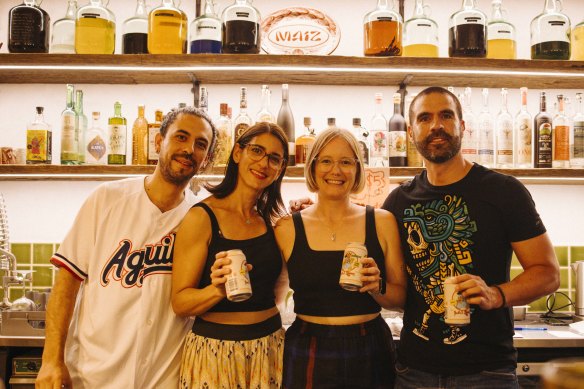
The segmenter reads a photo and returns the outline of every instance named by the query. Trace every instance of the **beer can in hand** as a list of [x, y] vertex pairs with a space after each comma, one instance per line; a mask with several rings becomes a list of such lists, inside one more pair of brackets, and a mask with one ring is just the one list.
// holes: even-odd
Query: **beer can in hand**
[[248, 272], [246, 258], [242, 251], [238, 249], [227, 251], [227, 256], [231, 261], [230, 267], [231, 273], [227, 275], [227, 281], [225, 285], [227, 299], [233, 302], [240, 302], [249, 299], [252, 295], [252, 290]]
[[459, 293], [455, 291], [456, 285], [453, 281], [453, 277], [449, 277], [444, 280], [443, 286], [444, 300], [444, 318], [446, 324], [454, 326], [464, 326], [470, 324], [470, 306], [464, 297]]
[[358, 291], [363, 285], [361, 278], [362, 274], [361, 273], [363, 266], [359, 259], [367, 257], [367, 248], [362, 243], [351, 242], [347, 244], [344, 253], [340, 275], [339, 284], [343, 289], [351, 291]]

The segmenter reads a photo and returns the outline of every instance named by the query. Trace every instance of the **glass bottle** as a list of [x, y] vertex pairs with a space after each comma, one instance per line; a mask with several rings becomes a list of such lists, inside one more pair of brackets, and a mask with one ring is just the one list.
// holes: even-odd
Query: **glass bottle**
[[478, 118], [479, 134], [478, 161], [482, 165], [490, 168], [494, 166], [494, 136], [493, 127], [494, 129], [493, 119], [489, 109], [489, 92], [488, 88], [482, 88], [483, 106]]
[[516, 34], [514, 25], [507, 21], [505, 17], [506, 12], [502, 7], [502, 0], [492, 0], [492, 6], [491, 19], [488, 24], [487, 58], [502, 59], [516, 59]]
[[465, 126], [464, 133], [462, 138], [461, 151], [465, 159], [471, 162], [478, 162], [478, 143], [477, 118], [472, 109], [472, 90], [470, 87], [466, 87], [462, 100], [463, 104], [463, 115]]
[[103, 4], [102, 0], [90, 0], [89, 4], [82, 7], [77, 11], [77, 15], [75, 27], [75, 49], [77, 54], [113, 54], [115, 50], [115, 30], [116, 26], [114, 14], [107, 8]]
[[[411, 132], [409, 130], [407, 133], [407, 142], [408, 140], [407, 149], [407, 161], [409, 167], [423, 167], [423, 159], [416, 146]], [[409, 112], [410, 107], [412, 102], [417, 95], [415, 92], [414, 94], [407, 96], [405, 100], [406, 102], [404, 109], [406, 124], [409, 128], [411, 125], [411, 120]]]
[[208, 110], [208, 91], [206, 87], [201, 87], [200, 89], [199, 104], [199, 108], [205, 112], [209, 111]]
[[389, 137], [387, 120], [383, 114], [383, 97], [382, 93], [375, 93], [375, 113], [371, 121], [371, 128], [370, 135], [371, 139], [370, 154], [370, 167], [389, 167]]
[[404, 25], [404, 48], [403, 55], [409, 57], [439, 57], [439, 52], [438, 24], [429, 17], [429, 5], [424, 4], [424, 0], [416, 0], [412, 18], [407, 20]]
[[202, 15], [194, 19], [190, 26], [190, 53], [221, 53], [222, 43], [222, 22], [216, 13], [214, 7], [215, 4], [213, 0], [206, 0], [205, 11]]
[[576, 25], [572, 32], [571, 41], [571, 60], [584, 61], [584, 20], [577, 25]]
[[51, 164], [52, 158], [52, 134], [51, 127], [45, 120], [43, 115], [44, 107], [36, 107], [36, 116], [33, 122], [29, 124], [28, 123], [26, 136], [27, 138], [26, 163], [29, 164]]
[[527, 108], [527, 101], [528, 89], [524, 87], [520, 88], [521, 102], [521, 106], [520, 110], [516, 116], [514, 124], [515, 130], [515, 150], [514, 154], [515, 158], [515, 167], [520, 168], [528, 168], [532, 167], [532, 143], [533, 131], [532, 127], [533, 119]]
[[136, 10], [135, 11], [134, 16], [124, 21], [123, 25], [122, 48], [122, 54], [148, 54], [148, 13], [146, 7], [145, 0], [137, 0]]
[[83, 111], [83, 90], [76, 90], [75, 107], [75, 111], [76, 115], [75, 120], [75, 125], [78, 138], [78, 164], [85, 164], [85, 154], [84, 150], [85, 144], [85, 138], [87, 130], [88, 121], [86, 116]]
[[49, 50], [50, 24], [50, 19], [49, 14], [38, 5], [36, 0], [24, 0], [22, 4], [16, 6], [10, 9], [9, 14], [8, 37], [8, 51], [11, 53], [47, 53]]
[[449, 57], [477, 57], [482, 58], [486, 57], [487, 51], [487, 47], [486, 43], [487, 37], [487, 18], [485, 14], [476, 7], [476, 0], [463, 0], [462, 9], [450, 16], [449, 23]]
[[357, 139], [365, 166], [369, 166], [369, 133], [367, 129], [363, 127], [361, 122], [361, 118], [353, 118], [352, 123], [353, 121], [353, 133]]
[[148, 123], [144, 116], [145, 106], [141, 104], [142, 105], [138, 105], [138, 116], [133, 124], [132, 131], [132, 165], [147, 165], [148, 135]]
[[540, 112], [535, 116], [533, 128], [534, 134], [533, 140], [534, 144], [533, 155], [533, 168], [552, 168], [552, 134], [553, 130], [552, 123], [552, 117], [547, 111], [546, 96], [546, 92], [540, 92]]
[[224, 53], [255, 54], [259, 54], [261, 43], [261, 34], [260, 21], [261, 17], [259, 11], [253, 6], [249, 0], [235, 0], [233, 4], [225, 8], [222, 14], [222, 40], [222, 49]]
[[155, 118], [154, 122], [148, 123], [148, 135], [147, 158], [147, 165], [156, 165], [158, 161], [159, 157], [158, 152], [156, 148], [156, 135], [159, 134], [161, 125], [163, 120], [163, 111], [159, 109], [155, 111]]
[[282, 84], [282, 100], [281, 107], [279, 111], [277, 119], [277, 123], [284, 131], [288, 139], [288, 149], [289, 155], [288, 162], [288, 166], [293, 166], [295, 163], [295, 155], [296, 151], [295, 146], [295, 128], [294, 117], [289, 102], [289, 89], [288, 84]]
[[513, 168], [513, 143], [514, 139], [513, 130], [513, 116], [508, 112], [507, 99], [508, 92], [506, 88], [501, 88], [501, 106], [500, 111], [497, 117], [495, 126], [496, 130], [496, 166], [499, 168]]
[[78, 144], [78, 134], [76, 130], [76, 114], [74, 108], [74, 86], [71, 84], [67, 84], [66, 89], [67, 87], [66, 107], [61, 114], [61, 164], [66, 165], [74, 165], [78, 164], [78, 153], [79, 149]]
[[364, 29], [364, 56], [402, 56], [402, 41], [403, 21], [401, 15], [388, 5], [388, 0], [378, 0], [376, 9], [366, 14], [363, 21]]
[[78, 8], [76, 0], [69, 0], [67, 10], [64, 17], [56, 21], [53, 25], [50, 49], [50, 53], [75, 54], [75, 25], [77, 9]]
[[304, 117], [303, 121], [305, 129], [303, 134], [299, 136], [296, 140], [295, 145], [296, 150], [295, 155], [296, 160], [295, 161], [296, 166], [304, 166], [306, 162], [307, 157], [315, 141], [315, 130], [311, 126], [312, 122], [310, 117]]
[[263, 122], [268, 122], [275, 123], [275, 119], [273, 115], [270, 110], [270, 102], [271, 92], [268, 85], [262, 85], [261, 96], [261, 107], [260, 111], [256, 115], [256, 123]]
[[570, 137], [570, 121], [565, 112], [565, 103], [563, 95], [557, 95], [558, 109], [558, 114], [553, 118], [552, 125], [553, 123], [552, 140], [552, 153], [553, 157], [552, 162], [552, 167], [557, 168], [570, 168], [570, 145], [569, 141]]
[[108, 164], [113, 165], [126, 165], [127, 124], [126, 118], [122, 116], [121, 107], [121, 103], [117, 101], [114, 104], [114, 115], [108, 119]]
[[545, 0], [545, 4], [543, 12], [532, 20], [531, 25], [531, 59], [570, 60], [570, 39], [571, 29], [570, 20], [568, 16], [561, 12], [561, 0]]
[[407, 166], [407, 132], [405, 119], [401, 113], [401, 93], [394, 93], [393, 97], [394, 111], [393, 116], [388, 120], [389, 134], [389, 166], [395, 167], [396, 166]]
[[161, 5], [153, 9], [149, 14], [148, 31], [148, 52], [151, 54], [183, 54], [187, 53], [187, 15], [175, 5], [174, 0], [162, 0]]
[[576, 93], [576, 112], [573, 118], [573, 136], [571, 140], [572, 150], [570, 163], [571, 167], [577, 167], [581, 168], [584, 167], [584, 108], [583, 93]]
[[89, 165], [103, 165], [107, 164], [107, 155], [106, 136], [105, 132], [100, 125], [100, 112], [92, 112], [92, 123], [86, 134], [86, 140], [84, 149], [85, 159], [85, 163]]
[[220, 118], [216, 121], [217, 133], [217, 142], [215, 150], [215, 165], [219, 166], [223, 166], [227, 165], [233, 145], [232, 136], [231, 120], [228, 117], [228, 105], [225, 103], [220, 103]]
[[241, 86], [240, 93], [240, 110], [238, 115], [234, 121], [234, 142], [253, 124], [253, 120], [247, 112], [247, 88]]

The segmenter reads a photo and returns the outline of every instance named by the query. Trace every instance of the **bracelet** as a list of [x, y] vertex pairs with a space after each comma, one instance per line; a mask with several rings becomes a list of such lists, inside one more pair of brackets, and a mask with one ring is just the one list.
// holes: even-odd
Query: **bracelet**
[[501, 296], [502, 300], [502, 304], [497, 308], [502, 308], [506, 306], [507, 302], [506, 301], [506, 297], [502, 289], [499, 285], [494, 284], [492, 287], [496, 288], [499, 292]]

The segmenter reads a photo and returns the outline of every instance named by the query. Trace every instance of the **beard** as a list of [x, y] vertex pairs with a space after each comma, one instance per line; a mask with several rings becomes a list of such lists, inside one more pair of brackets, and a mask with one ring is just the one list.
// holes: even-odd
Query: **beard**
[[[162, 175], [167, 182], [180, 186], [186, 185], [197, 172], [198, 168], [197, 164], [192, 155], [180, 154], [172, 154], [168, 159], [161, 155], [158, 162], [159, 167]], [[191, 168], [183, 167], [177, 170], [173, 170], [171, 163], [175, 157], [177, 157], [190, 160], [193, 164]]]
[[[434, 163], [443, 163], [453, 158], [461, 149], [461, 136], [451, 136], [443, 130], [437, 130], [439, 131], [433, 132], [424, 139], [419, 142], [414, 139], [415, 146], [424, 159]], [[444, 145], [429, 145], [435, 138], [441, 138], [447, 141]]]

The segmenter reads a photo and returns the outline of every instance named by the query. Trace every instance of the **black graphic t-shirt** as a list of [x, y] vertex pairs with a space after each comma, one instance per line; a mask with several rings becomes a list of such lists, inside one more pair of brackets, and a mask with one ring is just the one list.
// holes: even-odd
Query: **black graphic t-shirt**
[[442, 284], [445, 278], [466, 273], [478, 275], [489, 285], [508, 282], [512, 255], [511, 243], [530, 239], [546, 232], [529, 192], [517, 179], [490, 170], [476, 163], [463, 179], [451, 185], [435, 186], [429, 184], [425, 170], [413, 179], [392, 191], [382, 207], [397, 217], [408, 276], [408, 292], [398, 352], [400, 362], [412, 368], [437, 374], [458, 375], [473, 374], [485, 370], [516, 366], [516, 351], [513, 345], [513, 324], [510, 310], [506, 308], [484, 311], [471, 305], [471, 325], [458, 327], [445, 324], [443, 317], [444, 310]]

